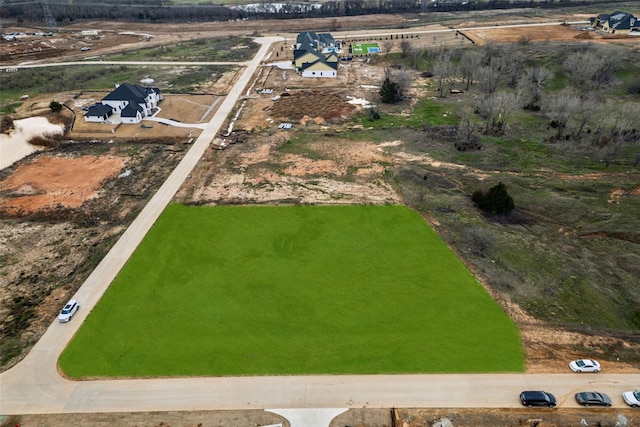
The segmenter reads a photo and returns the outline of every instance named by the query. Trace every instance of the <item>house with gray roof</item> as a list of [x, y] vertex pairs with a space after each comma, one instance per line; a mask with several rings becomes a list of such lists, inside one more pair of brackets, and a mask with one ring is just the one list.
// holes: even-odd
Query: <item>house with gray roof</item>
[[591, 18], [591, 24], [598, 30], [606, 32], [610, 34], [623, 35], [640, 35], [640, 21], [632, 14], [620, 11], [616, 11], [610, 14], [598, 14], [595, 18]]
[[95, 122], [104, 122], [114, 114], [118, 114], [122, 123], [138, 123], [145, 117], [151, 116], [157, 112], [158, 103], [164, 98], [158, 88], [146, 87], [134, 84], [125, 83], [117, 85], [115, 89], [102, 99], [101, 103], [90, 107], [84, 117], [86, 121]]
[[333, 38], [332, 34], [326, 33], [318, 34], [312, 31], [299, 33], [297, 37], [293, 53], [294, 55], [293, 64], [295, 69], [304, 77], [328, 77], [333, 78], [337, 77], [338, 61], [337, 53], [341, 52], [341, 43]]

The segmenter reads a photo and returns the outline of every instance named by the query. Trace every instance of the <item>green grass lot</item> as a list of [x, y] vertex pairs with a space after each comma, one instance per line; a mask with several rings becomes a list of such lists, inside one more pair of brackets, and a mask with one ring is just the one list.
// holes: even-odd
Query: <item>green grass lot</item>
[[93, 377], [114, 377], [412, 373], [441, 372], [503, 372], [524, 370], [523, 351], [516, 326], [417, 212], [402, 206], [282, 207], [190, 207], [170, 204], [59, 359], [61, 369], [72, 378]]
[[351, 45], [352, 49], [352, 54], [356, 55], [360, 55], [369, 54], [368, 48], [378, 48], [379, 50], [379, 44], [377, 43], [355, 43]]
[[458, 123], [458, 117], [456, 111], [457, 106], [454, 104], [448, 104], [445, 102], [440, 102], [430, 99], [423, 99], [418, 102], [410, 115], [392, 114], [385, 114], [384, 112], [378, 120], [371, 120], [365, 115], [361, 115], [358, 119], [364, 127], [378, 129], [408, 127], [421, 127], [426, 124], [434, 126], [447, 125], [454, 125]]

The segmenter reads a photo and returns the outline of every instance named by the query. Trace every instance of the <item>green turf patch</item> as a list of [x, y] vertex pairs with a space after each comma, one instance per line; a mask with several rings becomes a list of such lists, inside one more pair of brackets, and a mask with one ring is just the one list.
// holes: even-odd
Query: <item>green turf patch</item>
[[417, 213], [403, 206], [283, 207], [188, 207], [176, 204], [167, 208], [62, 355], [59, 362], [63, 372], [72, 377], [226, 375], [325, 374], [522, 371], [525, 365], [518, 329], [456, 257]]
[[351, 45], [351, 53], [355, 55], [363, 55], [376, 53], [380, 53], [380, 48], [378, 43], [355, 43]]

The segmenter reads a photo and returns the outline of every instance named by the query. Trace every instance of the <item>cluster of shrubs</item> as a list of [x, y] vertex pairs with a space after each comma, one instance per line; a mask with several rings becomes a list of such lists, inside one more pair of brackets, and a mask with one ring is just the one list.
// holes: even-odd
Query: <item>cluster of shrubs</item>
[[481, 190], [477, 190], [472, 193], [472, 200], [477, 207], [484, 212], [490, 214], [505, 215], [511, 213], [515, 207], [513, 199], [508, 193], [507, 190], [506, 185], [501, 182], [492, 187], [484, 194]]

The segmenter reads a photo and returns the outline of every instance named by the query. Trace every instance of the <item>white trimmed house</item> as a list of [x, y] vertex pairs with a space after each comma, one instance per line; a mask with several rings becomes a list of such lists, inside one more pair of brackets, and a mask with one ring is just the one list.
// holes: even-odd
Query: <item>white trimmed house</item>
[[341, 52], [341, 46], [340, 42], [335, 40], [329, 33], [317, 34], [314, 32], [303, 32], [298, 35], [294, 51], [294, 55], [293, 64], [296, 70], [304, 77], [324, 77], [333, 78], [337, 77], [338, 59], [337, 53]]
[[310, 63], [305, 63], [301, 69], [301, 73], [302, 77], [314, 77], [335, 78], [337, 75], [337, 62], [330, 63], [323, 58], [320, 58], [314, 62]]
[[120, 114], [122, 123], [138, 123], [145, 117], [151, 116], [156, 112], [158, 104], [163, 98], [159, 89], [125, 83], [116, 86], [116, 89], [103, 98], [100, 104], [96, 104], [89, 108], [84, 117], [87, 122], [104, 122], [113, 114]]

